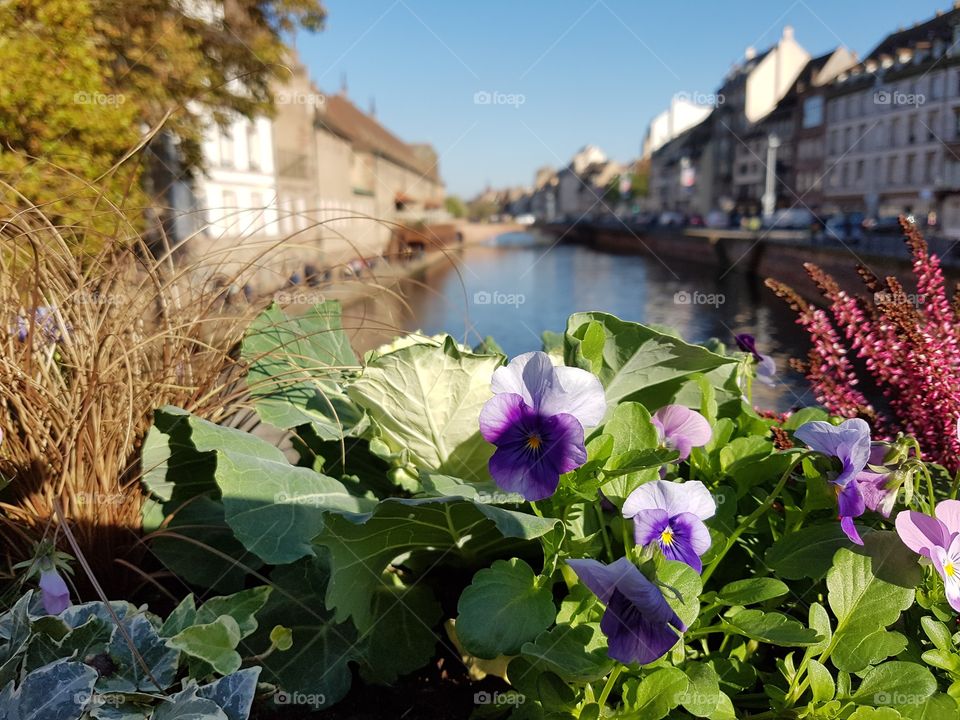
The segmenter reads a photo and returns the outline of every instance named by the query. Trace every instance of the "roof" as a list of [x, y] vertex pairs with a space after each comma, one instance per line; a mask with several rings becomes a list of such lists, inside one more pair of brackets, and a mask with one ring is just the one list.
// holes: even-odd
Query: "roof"
[[423, 153], [423, 145], [411, 145], [398, 138], [383, 126], [373, 117], [360, 110], [342, 94], [328, 96], [318, 116], [318, 124], [350, 141], [359, 149], [368, 151], [385, 157], [396, 163], [433, 181], [439, 181], [439, 175], [436, 163], [429, 160], [429, 153]]
[[955, 8], [947, 12], [941, 13], [928, 20], [906, 29], [902, 29], [888, 35], [869, 53], [865, 60], [878, 60], [884, 56], [895, 56], [899, 49], [915, 47], [918, 43], [927, 42], [932, 42], [939, 39], [951, 44], [953, 37], [953, 25], [960, 23], [960, 9]]

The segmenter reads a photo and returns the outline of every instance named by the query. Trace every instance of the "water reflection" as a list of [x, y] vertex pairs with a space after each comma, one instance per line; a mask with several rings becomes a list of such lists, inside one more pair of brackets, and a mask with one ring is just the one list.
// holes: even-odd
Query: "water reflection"
[[676, 259], [602, 253], [581, 246], [553, 244], [553, 239], [525, 233], [502, 235], [490, 244], [469, 247], [425, 271], [421, 277], [403, 283], [396, 297], [379, 297], [348, 309], [353, 327], [362, 323], [366, 329], [355, 341], [367, 347], [388, 340], [400, 330], [420, 330], [428, 334], [448, 332], [471, 346], [490, 334], [510, 356], [540, 348], [543, 330], [562, 332], [571, 312], [600, 309], [628, 320], [673, 326], [689, 341], [702, 342], [714, 337], [731, 344], [734, 333], [749, 332], [757, 336], [758, 346], [776, 359], [782, 382], [775, 388], [755, 387], [755, 404], [780, 410], [814, 402], [802, 377], [787, 367], [788, 357], [805, 353], [807, 342], [788, 308], [764, 287], [759, 279], [732, 272], [722, 279], [712, 267]]

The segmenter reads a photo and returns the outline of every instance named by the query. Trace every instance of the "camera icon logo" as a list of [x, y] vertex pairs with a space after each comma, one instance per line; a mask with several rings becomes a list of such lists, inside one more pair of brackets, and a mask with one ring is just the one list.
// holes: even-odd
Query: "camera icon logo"
[[886, 90], [877, 90], [874, 94], [874, 103], [880, 105], [890, 105], [892, 102], [892, 95], [890, 91]]
[[492, 100], [492, 96], [490, 92], [486, 91], [476, 91], [473, 96], [473, 100], [474, 104], [479, 105], [487, 105], [491, 104]]
[[689, 292], [685, 291], [679, 291], [674, 294], [674, 303], [680, 305], [687, 305], [691, 304], [691, 296]]
[[478, 291], [474, 293], [474, 303], [477, 305], [487, 305], [491, 304], [492, 300], [492, 294], [487, 291]]

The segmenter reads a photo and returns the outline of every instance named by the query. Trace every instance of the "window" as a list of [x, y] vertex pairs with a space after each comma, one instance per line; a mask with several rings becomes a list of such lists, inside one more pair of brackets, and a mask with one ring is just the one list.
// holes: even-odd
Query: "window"
[[261, 160], [261, 151], [260, 136], [255, 122], [252, 122], [247, 125], [246, 132], [249, 168], [256, 171], [261, 169], [262, 165]]
[[926, 182], [931, 183], [935, 182], [936, 178], [936, 152], [928, 152], [926, 156], [925, 169], [925, 174]]
[[855, 176], [854, 181], [858, 184], [862, 182], [864, 173], [864, 160], [857, 160], [855, 167]]
[[220, 164], [224, 167], [235, 167], [235, 151], [232, 126], [228, 126], [219, 130], [220, 142], [219, 141], [220, 156]]
[[905, 164], [904, 180], [907, 184], [915, 181], [914, 173], [915, 169], [915, 156], [912, 154], [908, 154], [905, 159], [906, 163]]
[[806, 98], [803, 104], [802, 115], [802, 128], [811, 128], [820, 126], [823, 121], [823, 117], [824, 99], [822, 95], [819, 95]]

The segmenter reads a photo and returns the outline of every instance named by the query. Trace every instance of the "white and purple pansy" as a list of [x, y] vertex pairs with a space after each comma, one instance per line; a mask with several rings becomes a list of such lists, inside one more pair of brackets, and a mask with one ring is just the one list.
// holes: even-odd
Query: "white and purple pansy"
[[712, 431], [708, 421], [699, 413], [684, 406], [675, 404], [663, 407], [655, 412], [651, 420], [658, 433], [661, 443], [678, 452], [681, 460], [685, 460], [690, 454], [692, 448], [706, 445], [712, 437]]
[[507, 365], [494, 371], [491, 385], [494, 395], [483, 407], [479, 417], [481, 435], [497, 448], [489, 462], [490, 475], [503, 490], [520, 493], [528, 502], [550, 497], [556, 490], [560, 476], [582, 465], [587, 457], [584, 442], [584, 428], [599, 425], [606, 411], [606, 402], [602, 385], [595, 375], [580, 369], [554, 365], [546, 352], [531, 352], [516, 357]]
[[908, 548], [931, 561], [944, 583], [945, 594], [949, 603], [955, 610], [960, 611], [960, 500], [943, 500], [936, 505], [934, 517], [913, 511], [902, 511], [897, 515], [895, 523], [897, 532], [901, 539]]

